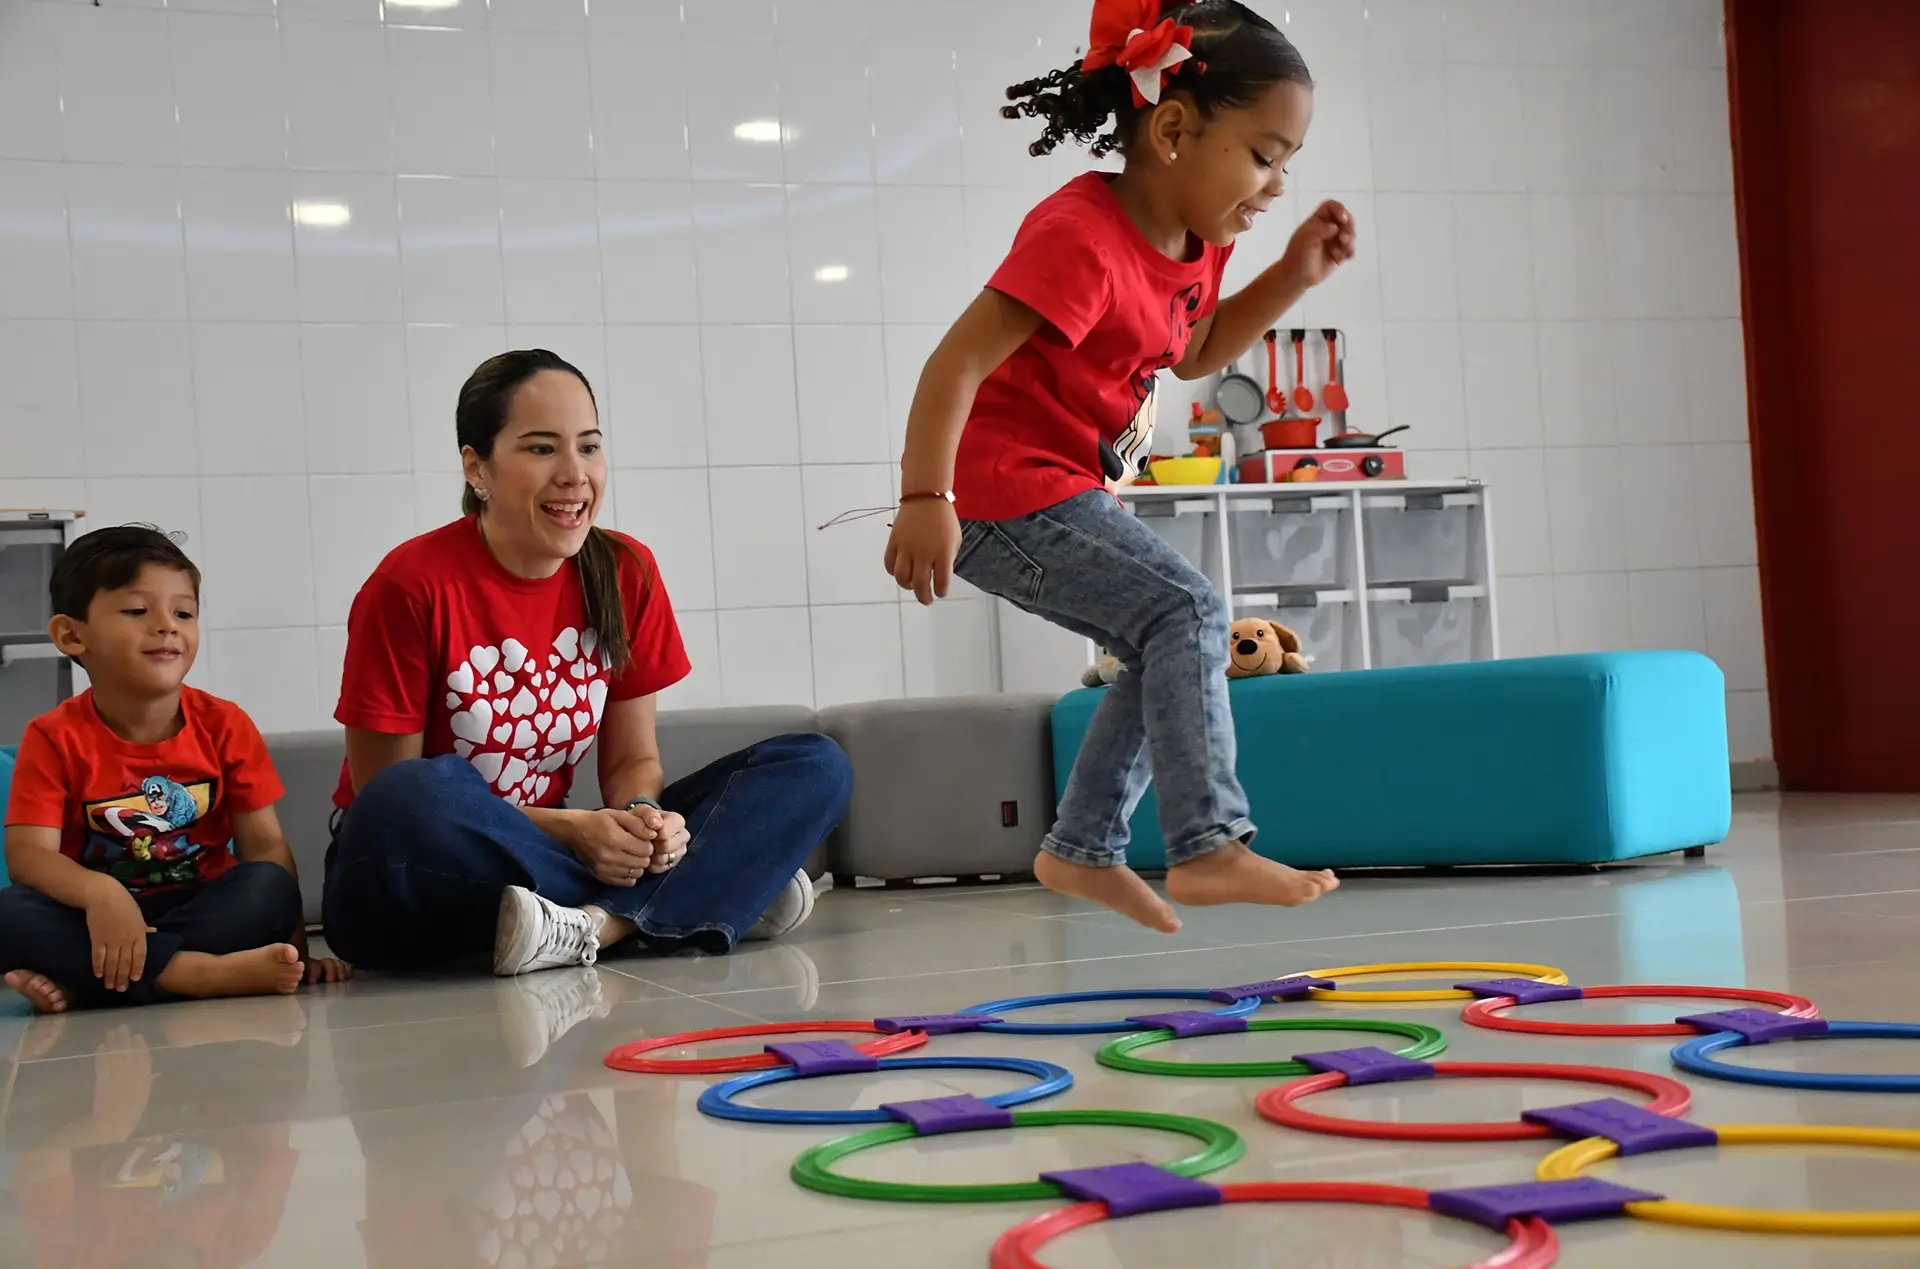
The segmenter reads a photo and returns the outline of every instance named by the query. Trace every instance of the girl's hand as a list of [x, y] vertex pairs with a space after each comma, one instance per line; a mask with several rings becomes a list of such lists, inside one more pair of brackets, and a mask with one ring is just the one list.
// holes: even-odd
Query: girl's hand
[[1303, 287], [1317, 286], [1326, 281], [1338, 268], [1355, 254], [1356, 240], [1353, 217], [1341, 203], [1330, 200], [1321, 204], [1296, 230], [1283, 257], [1291, 273]]
[[884, 559], [885, 568], [902, 588], [913, 591], [921, 605], [931, 605], [935, 597], [944, 598], [949, 594], [953, 563], [961, 541], [960, 525], [953, 506], [944, 499], [928, 498], [907, 502], [898, 508]]
[[637, 815], [623, 810], [609, 808], [576, 813], [568, 846], [604, 885], [633, 886], [653, 860], [655, 845], [653, 830]]

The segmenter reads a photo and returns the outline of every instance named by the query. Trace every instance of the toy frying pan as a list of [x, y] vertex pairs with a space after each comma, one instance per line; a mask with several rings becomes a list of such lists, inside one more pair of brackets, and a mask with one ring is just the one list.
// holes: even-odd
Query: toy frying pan
[[1349, 448], [1373, 448], [1378, 446], [1388, 437], [1408, 429], [1410, 425], [1401, 425], [1377, 434], [1369, 434], [1353, 432], [1339, 434], [1328, 438], [1322, 442], [1324, 448], [1344, 449]]
[[1254, 423], [1265, 414], [1266, 395], [1254, 379], [1235, 370], [1222, 376], [1215, 390], [1215, 406], [1228, 423], [1238, 425]]

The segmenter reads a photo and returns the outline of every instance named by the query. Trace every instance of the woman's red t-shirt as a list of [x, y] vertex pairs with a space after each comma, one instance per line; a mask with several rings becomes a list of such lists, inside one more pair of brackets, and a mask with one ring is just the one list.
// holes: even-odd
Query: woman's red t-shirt
[[[621, 677], [611, 676], [597, 632], [587, 626], [585, 598], [577, 568], [569, 562], [548, 579], [528, 580], [506, 572], [487, 548], [474, 517], [467, 517], [401, 544], [385, 558], [358, 592], [351, 610], [341, 693], [335, 719], [345, 726], [388, 735], [423, 734], [423, 757], [458, 753], [475, 767], [498, 795], [517, 805], [559, 807], [570, 789], [573, 767], [593, 744], [607, 702], [649, 696], [683, 679], [691, 669], [668, 596], [650, 550], [628, 536], [614, 534], [633, 660]], [[346, 808], [354, 794], [344, 765], [334, 803]]]
[[[1033, 513], [1105, 484], [1107, 478], [1142, 470], [1150, 453], [1157, 372], [1184, 359], [1194, 325], [1214, 311], [1230, 250], [1202, 242], [1192, 261], [1173, 261], [1148, 243], [1109, 189], [1110, 175], [1094, 171], [1077, 178], [1039, 204], [1024, 220], [1010, 252], [987, 285], [1034, 309], [1047, 323], [981, 385], [957, 452], [954, 490], [957, 513], [966, 520], [1005, 520]], [[1119, 470], [1103, 466], [1103, 442]]]

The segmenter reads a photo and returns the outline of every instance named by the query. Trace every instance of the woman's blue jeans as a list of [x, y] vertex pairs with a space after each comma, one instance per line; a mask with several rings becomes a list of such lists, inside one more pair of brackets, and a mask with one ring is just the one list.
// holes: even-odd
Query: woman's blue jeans
[[371, 779], [340, 820], [327, 856], [323, 912], [327, 940], [335, 953], [352, 964], [377, 971], [426, 968], [491, 950], [502, 890], [518, 884], [568, 908], [590, 904], [636, 923], [640, 948], [664, 953], [689, 949], [723, 955], [749, 929], [846, 813], [853, 779], [846, 757], [832, 740], [812, 733], [770, 738], [670, 785], [659, 800], [685, 818], [691, 839], [683, 861], [666, 873], [644, 875], [631, 887], [606, 886], [566, 848], [539, 830], [520, 810], [494, 795], [478, 772], [457, 755], [399, 763]]

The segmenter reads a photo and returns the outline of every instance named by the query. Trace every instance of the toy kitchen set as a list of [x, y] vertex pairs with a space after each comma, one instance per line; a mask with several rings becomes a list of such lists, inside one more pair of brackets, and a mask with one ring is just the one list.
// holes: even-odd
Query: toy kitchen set
[[1473, 478], [1422, 480], [1409, 476], [1406, 452], [1390, 441], [1404, 426], [1373, 434], [1350, 420], [1344, 333], [1338, 329], [1280, 329], [1269, 333], [1242, 362], [1265, 362], [1266, 383], [1231, 365], [1194, 406], [1184, 455], [1154, 459], [1142, 480], [1120, 492], [1134, 513], [1197, 566], [1229, 600], [1234, 618], [1265, 617], [1297, 632], [1313, 672], [1488, 659], [1499, 656], [1489, 489]]

